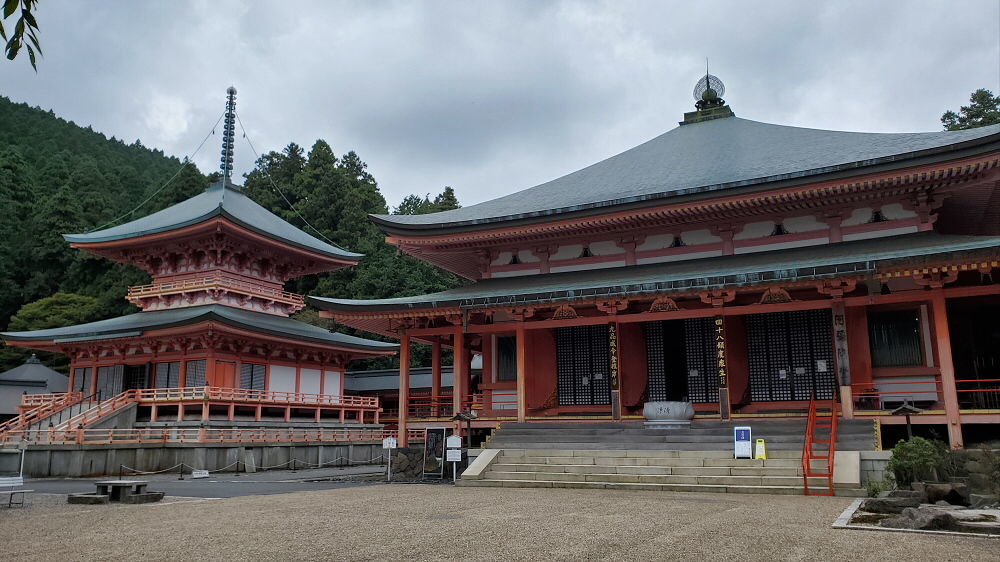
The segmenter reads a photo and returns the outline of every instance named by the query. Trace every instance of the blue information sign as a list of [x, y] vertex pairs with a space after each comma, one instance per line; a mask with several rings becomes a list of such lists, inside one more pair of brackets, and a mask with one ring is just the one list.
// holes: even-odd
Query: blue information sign
[[734, 428], [734, 458], [745, 458], [752, 459], [753, 457], [751, 438], [751, 428], [748, 426], [739, 426]]

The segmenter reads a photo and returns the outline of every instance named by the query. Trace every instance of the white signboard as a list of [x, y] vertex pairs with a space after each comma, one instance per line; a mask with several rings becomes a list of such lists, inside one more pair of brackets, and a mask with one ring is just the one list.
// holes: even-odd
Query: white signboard
[[747, 426], [734, 427], [734, 458], [742, 458], [753, 459], [753, 454], [751, 440], [751, 428]]
[[448, 449], [446, 453], [446, 462], [461, 462], [462, 458], [462, 449]]
[[460, 436], [456, 435], [452, 435], [446, 438], [446, 448], [462, 448], [462, 440]]
[[205, 470], [192, 470], [192, 476], [191, 474], [192, 479], [205, 478], [209, 478], [209, 471]]
[[384, 449], [393, 449], [397, 448], [397, 439], [394, 437], [387, 437], [382, 440], [382, 445]]

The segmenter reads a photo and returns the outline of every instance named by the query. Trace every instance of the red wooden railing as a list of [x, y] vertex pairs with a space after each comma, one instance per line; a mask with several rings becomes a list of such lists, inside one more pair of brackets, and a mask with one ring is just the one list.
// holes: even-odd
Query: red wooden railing
[[1000, 379], [967, 379], [963, 380], [955, 380], [960, 406], [964, 408], [981, 409], [1000, 409]]
[[165, 402], [214, 400], [231, 402], [296, 404], [310, 406], [327, 406], [374, 409], [378, 408], [378, 397], [304, 393], [219, 387], [179, 387], [170, 388], [136, 389], [136, 400], [143, 402]]
[[79, 392], [69, 392], [65, 393], [30, 395], [22, 395], [21, 406], [35, 406], [31, 409], [23, 412], [0, 425], [0, 436], [6, 432], [23, 428], [36, 422], [51, 416], [82, 401], [83, 395]]
[[907, 400], [911, 402], [917, 401], [936, 402], [942, 399], [942, 387], [940, 379], [932, 380], [882, 380], [875, 382], [856, 383], [852, 384], [852, 400], [856, 410], [882, 410], [886, 409], [885, 403], [901, 403]]
[[[835, 399], [830, 400], [829, 417], [820, 417], [814, 394], [810, 400], [803, 448], [802, 461], [804, 489], [804, 494], [814, 496], [834, 496], [834, 463], [836, 447], [838, 418], [837, 404]], [[820, 491], [810, 489], [810, 478], [825, 478], [827, 485], [826, 490]], [[817, 430], [826, 430], [827, 435], [825, 439], [817, 437]], [[826, 450], [825, 454], [817, 454], [815, 449], [817, 445]], [[825, 466], [825, 470], [814, 465], [815, 461], [822, 461]]]
[[252, 281], [235, 276], [222, 274], [192, 277], [140, 286], [133, 286], [128, 288], [127, 300], [134, 301], [146, 297], [165, 294], [170, 294], [219, 287], [250, 295], [267, 297], [272, 299], [297, 305], [304, 305], [304, 296], [278, 289], [262, 283]]
[[[56, 429], [11, 431], [0, 437], [0, 446], [16, 445], [20, 443], [35, 444], [109, 444], [113, 443], [130, 444], [157, 443], [215, 443], [334, 442], [380, 441], [386, 437], [398, 437], [398, 431], [360, 428], [320, 429], [224, 429], [199, 428], [179, 428], [175, 429]], [[425, 430], [411, 429], [407, 433], [410, 442], [424, 442]]]

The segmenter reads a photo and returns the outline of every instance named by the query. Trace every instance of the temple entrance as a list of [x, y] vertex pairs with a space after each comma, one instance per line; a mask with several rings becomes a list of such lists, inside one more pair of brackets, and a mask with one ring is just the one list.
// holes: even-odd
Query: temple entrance
[[787, 401], [808, 401], [814, 393], [817, 400], [830, 400], [836, 395], [837, 385], [833, 360], [832, 319], [830, 310], [823, 309], [752, 315], [745, 316], [751, 397], [752, 402]]
[[648, 322], [643, 324], [646, 340], [648, 379], [648, 401], [689, 401], [695, 403], [719, 403], [719, 387], [715, 367], [715, 332], [712, 318], [695, 318], [691, 319]]
[[610, 359], [608, 325], [595, 325], [560, 328], [556, 328], [557, 374], [558, 398], [560, 406], [579, 405], [610, 405]]
[[149, 364], [140, 364], [138, 365], [125, 365], [122, 385], [121, 390], [140, 389], [148, 387]]
[[968, 298], [949, 300], [948, 313], [956, 383], [960, 406], [964, 408], [987, 409], [1000, 409], [1000, 325], [995, 321], [1000, 315], [1000, 302], [995, 298]]

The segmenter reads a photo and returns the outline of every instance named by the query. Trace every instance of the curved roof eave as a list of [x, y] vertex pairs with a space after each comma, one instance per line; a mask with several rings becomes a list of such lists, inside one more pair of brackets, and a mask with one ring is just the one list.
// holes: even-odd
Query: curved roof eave
[[[629, 150], [567, 175], [509, 195], [460, 209], [422, 215], [370, 215], [371, 220], [386, 232], [404, 234], [436, 234], [448, 231], [485, 230], [504, 223], [540, 222], [555, 216], [599, 213], [610, 207], [631, 205], [648, 206], [668, 200], [685, 201], [726, 189], [759, 188], [765, 185], [833, 174], [846, 174], [859, 169], [940, 156], [984, 146], [1000, 150], [1000, 124], [969, 130], [920, 133], [861, 133], [820, 130], [769, 124], [732, 117], [679, 127]], [[714, 146], [731, 141], [731, 137], [739, 137], [730, 148], [740, 153], [743, 161], [732, 169], [717, 172], [712, 168], [726, 168], [727, 147]], [[702, 150], [683, 144], [690, 134], [677, 131], [708, 131], [695, 139], [717, 153], [700, 159]], [[789, 162], [806, 162], [806, 168], [795, 170], [793, 165], [757, 164], [768, 159], [765, 154], [783, 154]], [[627, 188], [619, 197], [607, 197], [606, 181], [612, 175]], [[517, 206], [532, 205], [531, 198], [560, 202], [556, 205], [538, 205], [533, 209], [518, 210]], [[686, 171], [676, 175], [670, 157], [685, 161]], [[679, 148], [695, 153], [678, 156]], [[757, 136], [770, 137], [754, 144]], [[869, 146], [867, 158], [864, 153], [866, 141]], [[910, 147], [895, 152], [893, 147]], [[694, 181], [713, 178], [721, 181]]]
[[200, 306], [137, 313], [120, 317], [72, 326], [24, 332], [0, 332], [0, 337], [10, 341], [30, 342], [52, 341], [56, 342], [89, 341], [119, 337], [138, 337], [147, 331], [197, 324], [214, 320], [229, 326], [272, 335], [330, 345], [376, 352], [391, 352], [397, 349], [398, 345], [330, 331], [286, 317], [239, 309], [221, 305], [204, 305]]
[[71, 243], [86, 244], [127, 240], [184, 228], [221, 216], [244, 228], [268, 238], [288, 244], [309, 252], [340, 260], [358, 262], [365, 255], [348, 251], [323, 241], [295, 227], [262, 207], [240, 191], [216, 184], [208, 188], [205, 192], [167, 208], [124, 224], [90, 233], [64, 234], [64, 239]]

